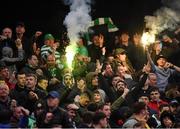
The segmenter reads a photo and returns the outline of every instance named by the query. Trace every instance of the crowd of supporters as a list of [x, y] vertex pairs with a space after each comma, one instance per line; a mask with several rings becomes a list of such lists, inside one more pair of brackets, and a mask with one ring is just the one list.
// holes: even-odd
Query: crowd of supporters
[[131, 35], [126, 31], [121, 31], [118, 33], [111, 35], [112, 40], [108, 40], [103, 33], [93, 33], [89, 42], [81, 35], [77, 43], [76, 53], [72, 63], [72, 68], [69, 68], [67, 63], [66, 48], [70, 42], [63, 36], [56, 40], [51, 33], [45, 34], [40, 31], [35, 32], [31, 37], [25, 37], [26, 30], [24, 22], [18, 22], [14, 30], [8, 27], [3, 28], [0, 38], [0, 128], [95, 128], [148, 128], [180, 128], [180, 58], [178, 57], [180, 52], [180, 29], [178, 29], [171, 34], [165, 32], [159, 35], [157, 41], [145, 47], [141, 44], [141, 34], [135, 33]]

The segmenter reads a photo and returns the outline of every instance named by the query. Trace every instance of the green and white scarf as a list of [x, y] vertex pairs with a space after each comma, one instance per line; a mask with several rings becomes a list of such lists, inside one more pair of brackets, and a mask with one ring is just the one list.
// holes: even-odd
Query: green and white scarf
[[110, 17], [107, 17], [103, 18], [98, 18], [91, 22], [90, 27], [97, 25], [100, 25], [107, 24], [108, 28], [108, 32], [114, 32], [119, 30], [113, 23], [112, 19]]

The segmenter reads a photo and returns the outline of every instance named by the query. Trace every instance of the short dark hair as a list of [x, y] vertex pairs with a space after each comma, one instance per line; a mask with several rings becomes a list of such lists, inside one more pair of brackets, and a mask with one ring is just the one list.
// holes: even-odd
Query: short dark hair
[[113, 81], [113, 78], [117, 77], [121, 77], [119, 75], [115, 74], [114, 74], [112, 78]]
[[153, 92], [157, 91], [158, 92], [159, 92], [159, 88], [157, 87], [153, 87], [150, 91], [150, 93]]
[[94, 102], [93, 102], [89, 103], [89, 105], [87, 107], [88, 111], [95, 112], [98, 110], [98, 104]]
[[141, 94], [137, 95], [139, 100], [141, 97], [147, 97], [149, 100], [150, 95], [149, 97], [149, 93], [139, 93]]
[[32, 73], [28, 73], [27, 75], [26, 73], [26, 77], [34, 77], [37, 81], [37, 76], [36, 75]]
[[82, 118], [83, 122], [89, 124], [93, 122], [93, 120], [94, 112], [88, 111], [87, 111], [83, 114]]
[[25, 74], [26, 76], [26, 73], [22, 71], [17, 72], [15, 73], [15, 77], [17, 80], [18, 75], [22, 75]]
[[164, 128], [165, 126], [163, 120], [163, 119], [167, 117], [174, 123], [175, 119], [172, 113], [165, 111], [161, 114], [160, 119], [161, 123]]
[[106, 116], [103, 112], [97, 112], [94, 114], [93, 121], [93, 122], [95, 125], [99, 123], [99, 121], [107, 117]]
[[110, 103], [100, 103], [98, 107], [99, 110], [101, 110], [105, 107], [104, 106], [108, 105], [106, 106], [110, 106]]
[[33, 54], [29, 54], [27, 58], [27, 60], [31, 60], [32, 58], [32, 56], [36, 56], [37, 58], [37, 55]]
[[121, 30], [123, 31], [119, 32], [119, 36], [123, 36], [121, 35], [125, 34], [129, 35], [129, 32], [126, 30]]
[[20, 21], [16, 23], [16, 27], [22, 26], [20, 27], [25, 27], [25, 26], [24, 22]]
[[76, 81], [78, 81], [82, 80], [86, 82], [86, 78], [84, 77], [82, 77], [78, 76], [77, 78], [76, 76]]
[[117, 85], [117, 84], [121, 82], [124, 83], [124, 84], [127, 88], [127, 83], [125, 81], [121, 80], [119, 80], [118, 82], [117, 80], [116, 87]]
[[134, 104], [133, 108], [134, 106], [133, 113], [137, 114], [141, 112], [141, 110], [145, 109], [146, 105], [144, 102], [138, 102], [134, 103]]

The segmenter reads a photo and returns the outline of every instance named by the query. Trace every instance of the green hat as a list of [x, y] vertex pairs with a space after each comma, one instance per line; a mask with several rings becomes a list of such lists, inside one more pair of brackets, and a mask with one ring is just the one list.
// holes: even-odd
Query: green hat
[[127, 52], [125, 50], [121, 48], [117, 48], [115, 51], [115, 55], [121, 54]]
[[44, 38], [44, 40], [54, 40], [54, 38], [52, 34], [46, 34]]

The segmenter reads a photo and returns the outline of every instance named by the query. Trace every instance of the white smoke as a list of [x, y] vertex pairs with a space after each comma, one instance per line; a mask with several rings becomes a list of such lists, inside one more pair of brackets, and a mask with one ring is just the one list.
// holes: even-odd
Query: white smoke
[[64, 0], [64, 3], [70, 6], [70, 11], [66, 17], [65, 16], [64, 24], [66, 27], [68, 32], [67, 34], [70, 40], [70, 45], [66, 47], [66, 55], [67, 63], [68, 67], [72, 70], [72, 63], [75, 55], [77, 51], [77, 47], [76, 43], [78, 40], [80, 35], [78, 34], [85, 32], [87, 32], [89, 26], [91, 21], [91, 16], [89, 14], [91, 10], [90, 6], [91, 4], [91, 0]]
[[77, 41], [79, 37], [79, 33], [82, 32], [86, 32], [88, 28], [91, 21], [91, 16], [89, 14], [91, 10], [91, 0], [64, 0], [64, 2], [65, 4], [70, 5], [70, 11], [66, 17], [64, 21], [64, 25], [67, 27], [68, 35], [69, 39], [70, 37], [70, 42], [75, 42]]
[[[167, 30], [172, 30], [176, 29], [178, 25], [180, 22], [180, 13], [178, 13], [180, 8], [179, 4], [177, 4], [177, 1], [180, 1], [178, 0], [173, 0], [174, 2], [173, 4], [172, 0], [171, 1], [172, 2], [168, 2], [171, 0], [163, 0], [163, 4], [167, 7], [163, 7], [157, 10], [154, 14], [154, 16], [145, 16], [146, 28], [150, 29], [150, 33], [157, 34], [158, 34], [163, 31], [169, 29]], [[171, 6], [174, 5], [176, 4], [178, 5], [176, 6]]]
[[162, 2], [165, 6], [174, 10], [179, 13], [180, 11], [180, 0], [162, 0]]

